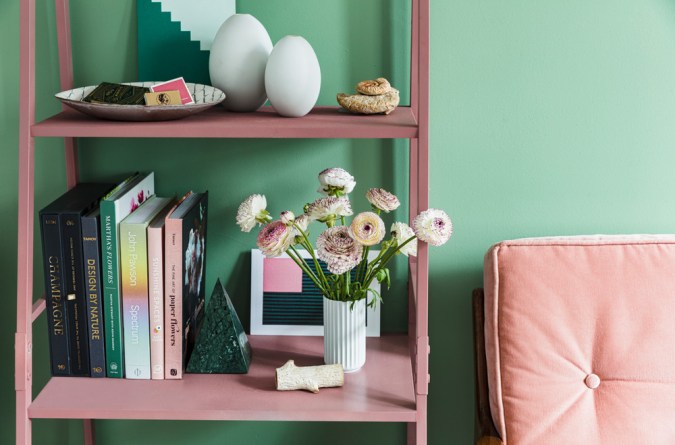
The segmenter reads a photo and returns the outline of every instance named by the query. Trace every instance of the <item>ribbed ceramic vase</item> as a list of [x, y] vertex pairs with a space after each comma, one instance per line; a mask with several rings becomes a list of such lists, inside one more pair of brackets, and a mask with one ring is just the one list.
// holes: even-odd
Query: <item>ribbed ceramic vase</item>
[[365, 364], [366, 356], [366, 299], [358, 300], [351, 309], [351, 302], [335, 301], [323, 297], [324, 328], [324, 360], [326, 364], [342, 364], [345, 372], [353, 372], [358, 370]]

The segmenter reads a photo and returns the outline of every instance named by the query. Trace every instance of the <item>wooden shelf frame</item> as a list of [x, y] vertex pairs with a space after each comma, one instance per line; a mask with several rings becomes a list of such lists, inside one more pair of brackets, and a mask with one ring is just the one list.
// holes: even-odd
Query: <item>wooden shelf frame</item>
[[[427, 444], [427, 399], [429, 379], [428, 296], [428, 245], [419, 243], [417, 258], [410, 259], [408, 336], [384, 336], [368, 340], [368, 361], [364, 369], [346, 378], [347, 385], [340, 389], [326, 389], [318, 396], [299, 392], [277, 393], [253, 377], [272, 375], [272, 370], [291, 353], [298, 354], [309, 364], [317, 364], [322, 356], [322, 342], [318, 338], [250, 337], [256, 354], [249, 374], [241, 376], [188, 376], [182, 381], [137, 381], [108, 379], [52, 378], [37, 396], [33, 397], [32, 366], [33, 322], [45, 309], [44, 298], [34, 300], [33, 277], [33, 259], [35, 216], [34, 197], [35, 137], [59, 137], [64, 139], [67, 188], [78, 183], [77, 137], [290, 138], [404, 138], [410, 140], [409, 210], [411, 218], [429, 206], [429, 0], [412, 0], [411, 67], [411, 107], [401, 107], [389, 116], [354, 116], [339, 112], [336, 107], [318, 107], [305, 117], [293, 119], [277, 117], [268, 108], [246, 115], [235, 115], [216, 109], [184, 120], [167, 123], [135, 123], [98, 121], [67, 109], [41, 122], [35, 123], [35, 0], [21, 0], [19, 168], [18, 200], [17, 319], [15, 344], [16, 445], [32, 444], [31, 418], [83, 418], [85, 445], [94, 445], [94, 419], [175, 419], [357, 421], [404, 422], [408, 425], [408, 445]], [[73, 88], [73, 74], [69, 0], [55, 0], [61, 90]], [[156, 399], [164, 406], [183, 399], [187, 392], [209, 394], [208, 403], [192, 406], [190, 410], [157, 408]], [[218, 398], [214, 388], [222, 386], [256, 402], [256, 407]], [[143, 394], [153, 404], [134, 411], [125, 410], [118, 401]], [[98, 405], [88, 394], [117, 395], [118, 404], [105, 407]], [[165, 393], [173, 394], [171, 399], [162, 398]], [[64, 400], [71, 400], [66, 408], [61, 405]], [[390, 378], [382, 379], [385, 370]]]

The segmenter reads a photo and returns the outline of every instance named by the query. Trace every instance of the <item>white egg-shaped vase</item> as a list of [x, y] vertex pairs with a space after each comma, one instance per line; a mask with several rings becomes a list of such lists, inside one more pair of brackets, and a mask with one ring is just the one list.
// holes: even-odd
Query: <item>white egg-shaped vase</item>
[[209, 64], [209, 71], [212, 85], [226, 93], [226, 98], [222, 103], [229, 111], [246, 112], [255, 111], [263, 105], [267, 98], [265, 90], [265, 71], [268, 59], [273, 47], [270, 37], [263, 25], [254, 16], [247, 14], [235, 14], [228, 18], [220, 27], [214, 39], [210, 53]]
[[272, 106], [280, 115], [290, 117], [300, 117], [306, 115], [315, 105], [319, 95], [321, 84], [321, 74], [319, 62], [312, 47], [302, 36], [286, 36], [276, 44], [269, 57], [265, 73], [265, 84], [267, 95]]

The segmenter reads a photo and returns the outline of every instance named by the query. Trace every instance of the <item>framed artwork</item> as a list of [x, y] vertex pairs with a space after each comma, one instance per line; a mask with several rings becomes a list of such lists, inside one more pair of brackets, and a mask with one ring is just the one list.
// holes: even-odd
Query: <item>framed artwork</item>
[[188, 82], [210, 85], [209, 58], [212, 42], [221, 24], [236, 12], [236, 0], [136, 0], [138, 31], [138, 81], [162, 81], [182, 77]]
[[[288, 255], [272, 258], [266, 258], [259, 249], [253, 249], [251, 255], [251, 335], [288, 335], [323, 336], [323, 296], [314, 284]], [[366, 312], [367, 336], [380, 336], [380, 303], [373, 308], [368, 308]], [[380, 293], [380, 284], [375, 281], [370, 287]], [[368, 259], [374, 259], [379, 251], [370, 251]], [[299, 251], [304, 258], [311, 258], [307, 251]], [[368, 298], [369, 303], [374, 296], [369, 293]], [[320, 265], [325, 268], [325, 263]]]

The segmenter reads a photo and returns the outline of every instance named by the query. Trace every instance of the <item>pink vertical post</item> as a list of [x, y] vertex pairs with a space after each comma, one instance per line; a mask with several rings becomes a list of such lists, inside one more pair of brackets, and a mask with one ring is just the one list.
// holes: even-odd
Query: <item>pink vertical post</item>
[[[57, 34], [60, 74], [60, 84], [61, 90], [67, 90], [73, 88], [73, 76], [72, 49], [69, 7], [69, 0], [55, 0]], [[77, 156], [77, 147], [75, 138], [68, 137], [64, 139], [66, 173], [67, 185], [69, 189], [76, 185], [78, 181]], [[67, 107], [63, 105], [64, 110]]]
[[21, 24], [20, 45], [20, 102], [18, 194], [18, 245], [17, 268], [17, 323], [15, 339], [15, 379], [16, 401], [16, 445], [28, 445], [31, 441], [31, 422], [28, 416], [28, 408], [32, 400], [32, 342], [33, 248], [34, 206], [34, 141], [31, 135], [31, 127], [34, 123], [35, 117], [34, 109], [35, 63], [35, 0], [23, 0], [20, 5], [20, 20]]
[[[411, 102], [418, 124], [418, 138], [411, 141], [411, 196], [411, 208], [415, 210], [412, 216], [421, 210], [427, 209], [429, 205], [429, 38], [429, 0], [413, 0], [412, 64], [411, 83]], [[429, 377], [428, 296], [428, 276], [429, 268], [428, 245], [420, 242], [416, 261], [416, 266], [413, 270], [416, 275], [415, 328], [415, 357], [414, 366], [417, 418], [415, 423], [408, 424], [408, 445], [427, 445], [427, 400]]]
[[[55, 5], [59, 62], [60, 86], [62, 91], [73, 88], [73, 82], [74, 76], [73, 72], [72, 47], [69, 0], [55, 0]], [[79, 180], [77, 154], [77, 148], [76, 139], [71, 137], [65, 137], [64, 142], [66, 177], [67, 187], [69, 189], [75, 186]], [[95, 441], [93, 420], [89, 419], [83, 419], [84, 441], [85, 445], [94, 445]], [[63, 105], [64, 110], [67, 107]]]

